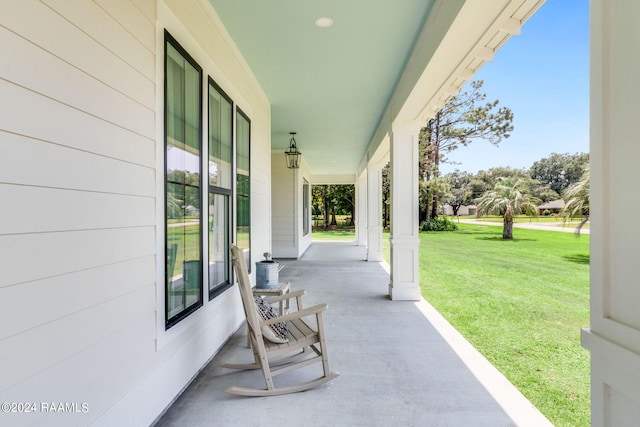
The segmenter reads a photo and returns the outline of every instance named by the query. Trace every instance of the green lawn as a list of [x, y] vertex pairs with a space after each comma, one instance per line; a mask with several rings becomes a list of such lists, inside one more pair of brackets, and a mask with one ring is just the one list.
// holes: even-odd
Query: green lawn
[[[531, 401], [538, 408], [557, 426], [588, 426], [590, 410], [589, 397], [589, 354], [580, 345], [580, 329], [589, 325], [589, 235], [578, 238], [572, 233], [518, 229], [514, 229], [514, 241], [505, 241], [501, 239], [502, 227], [460, 224], [458, 232], [436, 233], [420, 233], [420, 279], [423, 296]], [[383, 239], [387, 250], [389, 240]]]
[[[187, 222], [185, 226], [173, 226], [167, 228], [167, 235], [168, 239], [167, 246], [169, 247], [176, 243], [176, 257], [172, 263], [174, 270], [169, 272], [169, 277], [173, 277], [183, 272], [183, 262], [186, 260], [200, 260], [200, 245], [199, 241], [200, 231], [200, 227], [198, 223]], [[173, 224], [178, 224], [174, 220]]]
[[[538, 408], [557, 426], [588, 426], [590, 414], [589, 391], [589, 354], [580, 345], [580, 329], [589, 325], [589, 234], [578, 238], [572, 233], [514, 228], [514, 241], [505, 241], [501, 238], [502, 227], [459, 223], [459, 232], [436, 233], [420, 233], [420, 278], [423, 296], [531, 401]], [[353, 240], [355, 236], [352, 230], [314, 231], [313, 240]], [[383, 241], [385, 256], [389, 261], [389, 243], [387, 232]]]
[[334, 230], [312, 230], [312, 240], [317, 241], [351, 241], [355, 240], [355, 233], [354, 229], [338, 229]]

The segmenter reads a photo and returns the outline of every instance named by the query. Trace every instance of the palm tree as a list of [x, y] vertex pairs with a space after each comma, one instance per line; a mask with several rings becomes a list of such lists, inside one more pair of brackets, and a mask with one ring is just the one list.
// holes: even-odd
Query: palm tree
[[587, 165], [579, 181], [578, 181], [571, 185], [564, 191], [563, 196], [565, 204], [561, 214], [566, 221], [577, 216], [582, 216], [582, 220], [576, 228], [576, 234], [580, 235], [581, 228], [584, 226], [589, 219], [589, 197], [590, 169], [588, 165]]
[[527, 182], [523, 178], [509, 177], [499, 177], [494, 189], [486, 192], [477, 200], [478, 215], [496, 213], [503, 216], [503, 239], [513, 239], [513, 226], [514, 216], [518, 214], [524, 213], [528, 215], [537, 215], [537, 206], [541, 201], [529, 194], [529, 190]]

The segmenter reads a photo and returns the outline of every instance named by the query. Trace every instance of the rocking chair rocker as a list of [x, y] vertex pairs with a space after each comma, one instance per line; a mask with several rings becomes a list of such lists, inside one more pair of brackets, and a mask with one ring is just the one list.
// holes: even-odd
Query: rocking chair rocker
[[[266, 384], [266, 389], [257, 389], [242, 387], [227, 388], [226, 393], [248, 396], [270, 396], [304, 391], [336, 378], [338, 374], [330, 371], [325, 339], [322, 313], [328, 305], [322, 304], [303, 309], [302, 304], [302, 297], [304, 290], [295, 291], [267, 300], [270, 304], [295, 297], [297, 304], [297, 311], [284, 314], [280, 312], [278, 317], [264, 320], [259, 316], [249, 280], [245, 259], [240, 249], [232, 244], [231, 251], [233, 264], [238, 278], [240, 292], [248, 326], [248, 332], [255, 362], [248, 364], [224, 364], [223, 367], [233, 369], [262, 369]], [[272, 377], [316, 363], [321, 361], [323, 374], [314, 380], [295, 385], [276, 388]], [[263, 336], [263, 331], [269, 334], [269, 325], [286, 324], [286, 337], [278, 342], [273, 342]], [[316, 316], [315, 326], [306, 322], [303, 317]]]

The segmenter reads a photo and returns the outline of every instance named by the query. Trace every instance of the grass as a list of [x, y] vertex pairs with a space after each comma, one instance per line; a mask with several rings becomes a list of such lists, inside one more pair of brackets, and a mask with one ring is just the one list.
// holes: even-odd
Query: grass
[[182, 274], [183, 262], [187, 260], [200, 260], [200, 228], [199, 224], [186, 223], [188, 225], [169, 227], [167, 231], [168, 240], [167, 247], [177, 243], [176, 258], [173, 263], [174, 270], [169, 272], [169, 277], [171, 278], [178, 274]]
[[443, 233], [420, 233], [420, 280], [423, 296], [531, 401], [556, 426], [589, 426], [589, 354], [580, 345], [580, 329], [589, 325], [589, 235], [577, 238], [573, 233], [519, 229], [515, 229], [513, 242], [501, 239], [502, 227], [465, 224], [459, 224], [459, 231]]
[[355, 232], [353, 228], [349, 229], [322, 230], [312, 230], [312, 240], [317, 241], [351, 241], [355, 240]]

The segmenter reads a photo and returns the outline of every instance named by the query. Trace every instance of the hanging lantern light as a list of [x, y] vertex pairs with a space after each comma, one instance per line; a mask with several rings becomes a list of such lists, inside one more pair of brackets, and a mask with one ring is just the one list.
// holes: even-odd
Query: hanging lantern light
[[291, 169], [296, 169], [300, 167], [301, 152], [297, 150], [296, 142], [295, 138], [296, 132], [290, 132], [291, 136], [289, 145], [289, 149], [285, 151], [285, 155], [287, 167]]

